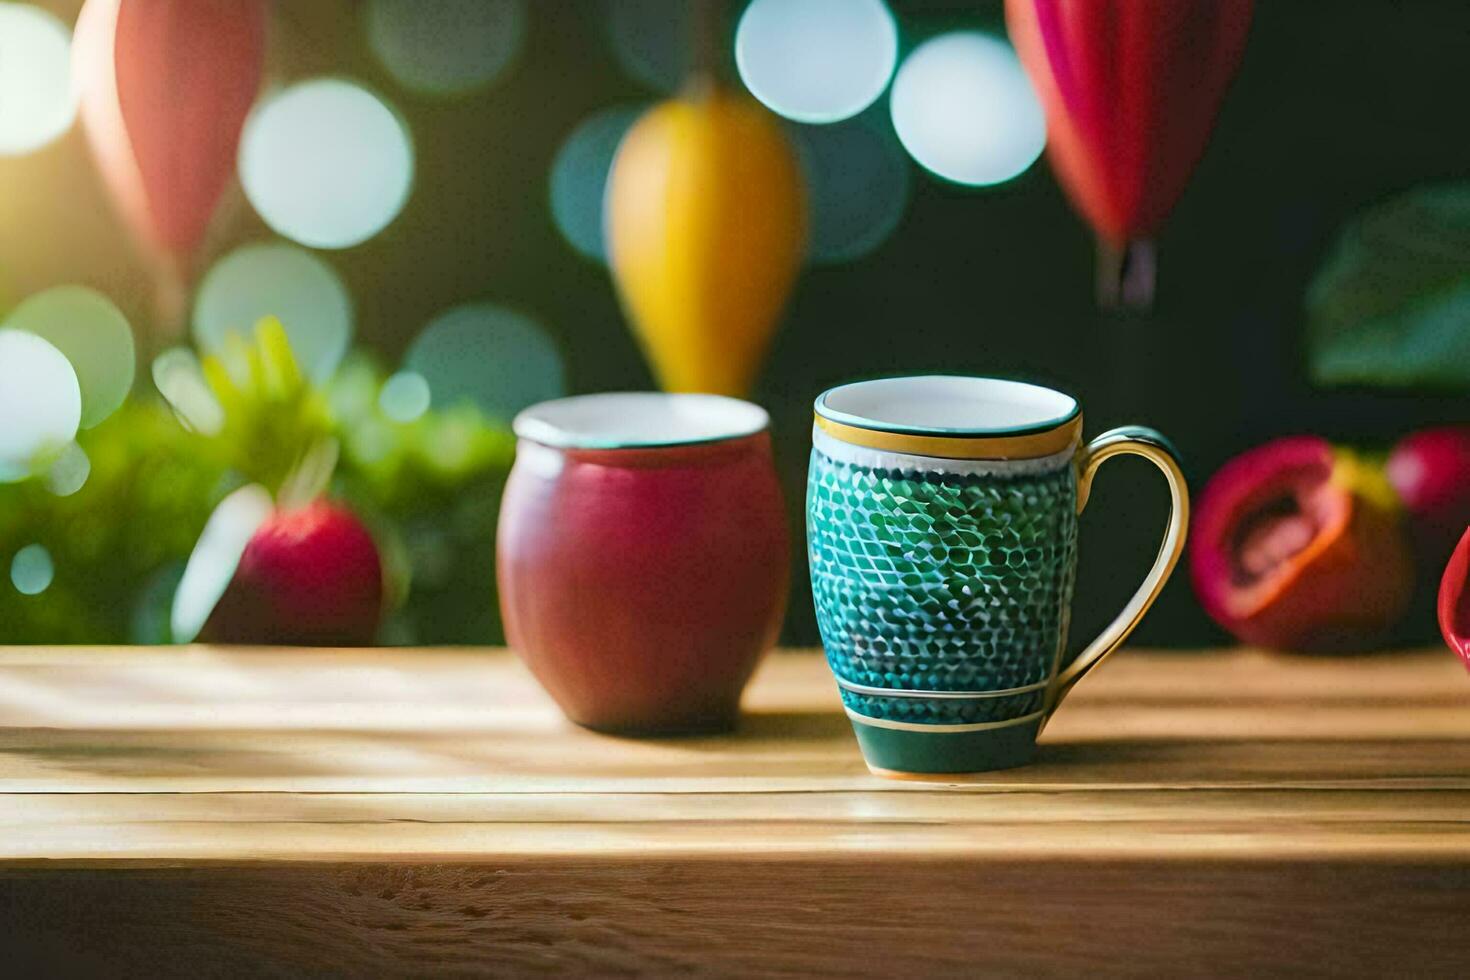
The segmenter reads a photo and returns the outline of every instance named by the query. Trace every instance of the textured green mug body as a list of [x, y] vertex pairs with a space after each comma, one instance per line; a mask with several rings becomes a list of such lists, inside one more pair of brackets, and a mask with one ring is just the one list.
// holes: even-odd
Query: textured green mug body
[[[1081, 408], [1072, 397], [1040, 386], [989, 378], [927, 376], [859, 382], [832, 389], [817, 398], [807, 502], [808, 548], [815, 608], [827, 658], [868, 766], [880, 775], [924, 775], [988, 771], [1022, 765], [1032, 758], [1037, 736], [1072, 685], [1122, 643], [1150, 606], [1180, 557], [1187, 524], [1187, 488], [1174, 453], [1160, 434], [1140, 427], [1118, 428], [1083, 445]], [[1072, 662], [1063, 668], [1077, 558], [1078, 521], [1099, 464], [1125, 452], [1148, 458], [1164, 473], [1171, 491], [1171, 511], [1160, 551], [1147, 577], [1119, 616]]]

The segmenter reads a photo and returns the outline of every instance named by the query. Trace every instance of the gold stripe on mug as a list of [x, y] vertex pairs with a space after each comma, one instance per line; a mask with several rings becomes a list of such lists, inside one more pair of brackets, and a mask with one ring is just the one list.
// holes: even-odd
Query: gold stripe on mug
[[1080, 443], [1083, 422], [1080, 413], [1068, 421], [1045, 431], [1005, 436], [954, 437], [891, 432], [864, 428], [834, 421], [819, 414], [815, 415], [815, 425], [834, 438], [849, 444], [888, 452], [956, 459], [1030, 459], [1048, 456], [1064, 451]]

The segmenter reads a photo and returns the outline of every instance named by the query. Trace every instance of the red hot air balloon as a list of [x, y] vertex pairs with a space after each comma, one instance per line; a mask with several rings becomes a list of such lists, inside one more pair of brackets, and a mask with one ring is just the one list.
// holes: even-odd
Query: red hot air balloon
[[1099, 238], [1098, 296], [1103, 305], [1149, 306], [1154, 292], [1152, 238], [1175, 205], [1206, 145], [1224, 93], [1239, 64], [1252, 12], [1253, 0], [1006, 0], [1007, 29], [1042, 101], [1047, 115], [1049, 160], [1073, 203], [1091, 225]]
[[173, 286], [182, 316], [182, 287], [223, 193], [233, 178], [241, 129], [259, 89], [264, 68], [267, 27], [267, 0], [87, 0], [77, 20], [73, 44], [74, 75], [78, 86], [83, 123], [99, 170], [122, 217]]

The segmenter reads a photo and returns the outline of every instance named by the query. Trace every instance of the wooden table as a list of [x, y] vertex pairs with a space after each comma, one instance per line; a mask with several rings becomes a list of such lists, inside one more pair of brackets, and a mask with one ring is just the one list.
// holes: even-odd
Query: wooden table
[[1036, 765], [958, 785], [885, 781], [867, 774], [819, 657], [790, 654], [771, 657], [751, 688], [745, 724], [735, 736], [635, 741], [569, 727], [514, 659], [499, 651], [299, 651], [17, 648], [0, 651], [0, 946], [7, 963], [124, 973], [527, 971], [923, 975], [983, 972], [1136, 973], [1373, 972], [1470, 975], [1470, 679], [1446, 651], [1337, 661], [1271, 657], [1255, 653], [1123, 654], [1082, 685], [1048, 730]]

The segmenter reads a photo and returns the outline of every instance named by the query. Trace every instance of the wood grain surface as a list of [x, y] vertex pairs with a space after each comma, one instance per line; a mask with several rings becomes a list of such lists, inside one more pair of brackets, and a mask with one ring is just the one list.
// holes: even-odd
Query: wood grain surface
[[54, 972], [185, 974], [625, 973], [947, 975], [984, 973], [1470, 974], [1470, 679], [1443, 650], [1334, 661], [1248, 653], [1123, 653], [1081, 686], [1048, 729], [1034, 766], [951, 783], [894, 782], [867, 774], [821, 658], [807, 653], [772, 656], [750, 689], [743, 726], [731, 736], [648, 740], [607, 737], [568, 726], [515, 660], [499, 650], [338, 651], [0, 648], [0, 933], [10, 961]]

